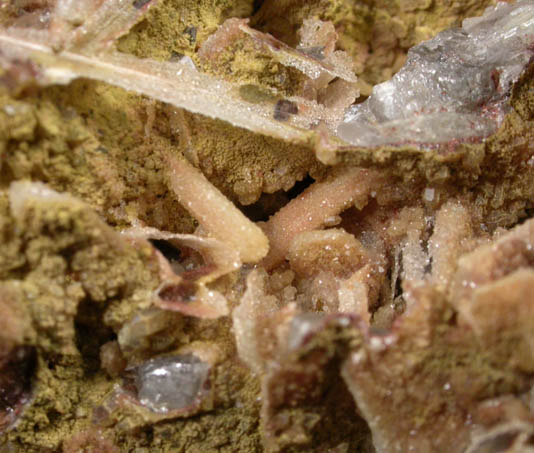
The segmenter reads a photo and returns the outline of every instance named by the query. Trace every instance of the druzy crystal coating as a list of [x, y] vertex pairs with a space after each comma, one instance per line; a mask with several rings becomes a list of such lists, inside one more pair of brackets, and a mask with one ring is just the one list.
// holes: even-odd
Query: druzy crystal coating
[[[172, 0], [6, 0], [0, 8], [0, 408], [0, 451], [124, 452], [165, 451], [277, 452], [282, 451], [388, 453], [394, 452], [463, 453], [506, 450], [534, 452], [534, 297], [534, 48], [532, 1], [338, 0], [334, 9], [324, 2], [225, 0]], [[403, 71], [348, 114], [359, 118], [350, 138], [368, 145], [358, 149], [333, 135], [360, 91], [367, 98], [376, 82], [388, 79], [406, 60], [407, 47], [495, 4], [486, 14], [413, 49]]]
[[170, 411], [183, 409], [193, 404], [202, 393], [209, 371], [209, 365], [191, 354], [153, 358], [137, 368], [135, 383], [138, 391], [138, 398], [141, 404], [156, 412], [163, 413]]
[[457, 140], [476, 140], [489, 136], [497, 130], [507, 112], [511, 86], [520, 76], [534, 54], [532, 46], [534, 42], [534, 3], [529, 0], [524, 0], [513, 4], [501, 2], [487, 11], [482, 17], [464, 20], [462, 27], [442, 32], [432, 39], [414, 47], [409, 51], [406, 64], [392, 79], [374, 87], [371, 96], [364, 102], [350, 108], [337, 130], [339, 137], [355, 146], [370, 147], [409, 144], [414, 145], [439, 144]]

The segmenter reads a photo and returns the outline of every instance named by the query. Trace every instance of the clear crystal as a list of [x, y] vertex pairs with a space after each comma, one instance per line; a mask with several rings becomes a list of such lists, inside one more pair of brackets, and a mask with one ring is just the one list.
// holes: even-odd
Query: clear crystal
[[308, 313], [304, 313], [296, 316], [291, 320], [290, 329], [288, 337], [288, 348], [291, 350], [296, 349], [302, 345], [306, 339], [320, 324], [324, 319], [324, 314], [320, 313], [310, 312]]
[[150, 360], [138, 367], [135, 382], [138, 392], [138, 399], [141, 404], [156, 412], [163, 413], [170, 411], [183, 409], [194, 404], [203, 391], [208, 374], [210, 366], [193, 355], [189, 354], [160, 357]]
[[512, 4], [500, 2], [494, 8], [488, 8], [482, 17], [464, 20], [462, 28], [448, 30], [439, 34], [433, 39], [416, 46], [409, 51], [406, 64], [391, 80], [374, 87], [372, 94], [366, 101], [350, 108], [337, 131], [340, 138], [356, 146], [369, 147], [406, 144], [421, 145], [446, 143], [452, 140], [472, 140], [487, 137], [496, 131], [506, 114], [512, 84], [518, 79], [534, 55], [534, 1], [523, 0]]

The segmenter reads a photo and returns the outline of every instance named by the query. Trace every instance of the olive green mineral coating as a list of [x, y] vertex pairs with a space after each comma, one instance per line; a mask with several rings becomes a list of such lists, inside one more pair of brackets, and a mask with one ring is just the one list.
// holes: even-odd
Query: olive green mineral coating
[[[272, 451], [313, 451], [314, 441], [327, 446], [339, 442], [336, 452], [348, 452], [353, 445], [370, 452], [368, 428], [356, 414], [338, 425], [338, 401], [349, 396], [339, 376], [340, 363], [348, 357], [344, 345], [357, 336], [352, 330], [324, 333], [317, 341], [317, 350], [328, 350], [332, 358], [323, 377], [340, 391], [326, 390], [327, 408], [312, 404], [284, 405], [281, 412], [305, 431], [302, 442], [286, 436], [286, 425], [273, 435], [273, 427], [260, 425], [261, 383], [237, 358], [231, 319], [198, 320], [171, 313], [165, 328], [146, 341], [150, 346], [127, 357], [140, 361], [157, 352], [171, 352], [194, 341], [217, 346], [221, 356], [210, 377], [213, 402], [191, 417], [149, 423], [142, 415], [118, 408], [107, 423], [94, 425], [94, 409], [106, 404], [115, 386], [124, 384], [122, 377], [112, 376], [100, 367], [100, 346], [115, 339], [122, 326], [150, 305], [161, 278], [152, 246], [128, 243], [114, 231], [137, 219], [149, 226], [180, 233], [193, 232], [197, 224], [168, 189], [163, 154], [185, 154], [229, 199], [240, 205], [269, 203], [265, 195], [288, 190], [309, 175], [320, 180], [330, 170], [316, 158], [319, 142], [296, 145], [235, 128], [223, 122], [192, 114], [103, 83], [83, 79], [61, 86], [10, 93], [0, 84], [0, 317], [10, 321], [0, 334], [0, 365], [13, 348], [25, 344], [37, 352], [31, 400], [16, 426], [0, 438], [0, 452], [64, 452], [85, 451], [220, 453], [264, 452], [263, 439], [272, 434]], [[362, 94], [367, 95], [372, 85], [387, 79], [402, 65], [408, 48], [467, 17], [481, 13], [492, 1], [406, 0], [313, 0], [159, 0], [140, 23], [117, 42], [120, 51], [164, 61], [187, 54], [199, 68], [242, 85], [241, 94], [248, 102], [295, 93], [302, 78], [240, 40], [224, 53], [214, 68], [197, 57], [198, 47], [229, 17], [251, 17], [251, 26], [270, 33], [294, 47], [298, 42], [297, 30], [304, 19], [314, 16], [335, 23], [341, 47], [355, 59]], [[511, 109], [499, 131], [482, 143], [458, 144], [444, 149], [384, 148], [372, 150], [343, 147], [330, 156], [333, 162], [380, 168], [387, 179], [403, 181], [407, 205], [419, 199], [425, 187], [435, 188], [439, 204], [454, 196], [467, 199], [476, 206], [475, 218], [484, 219], [489, 229], [513, 225], [533, 207], [534, 73], [532, 67], [513, 89]], [[471, 333], [462, 333], [468, 339], [454, 351], [440, 342], [440, 335], [454, 333], [448, 302], [437, 298], [429, 349], [423, 353], [405, 338], [398, 349], [408, 348], [402, 360], [391, 351], [387, 363], [402, 366], [412, 352], [432, 384], [455, 369], [474, 377], [479, 398], [525, 389], [524, 375], [504, 372], [474, 343]], [[7, 197], [10, 183], [21, 180], [41, 181], [58, 192], [69, 192], [74, 198], [45, 203], [31, 199], [22, 218], [14, 216]], [[232, 288], [239, 276], [233, 275], [217, 282], [218, 289], [228, 291], [229, 305], [237, 306], [244, 287]], [[442, 399], [430, 399], [426, 411], [414, 415], [418, 424], [432, 431], [428, 424]], [[403, 388], [399, 400], [415, 389], [401, 380], [414, 371], [408, 367], [394, 379], [378, 376]], [[308, 363], [305, 357], [294, 357], [297, 372]], [[504, 360], [513, 341], [498, 353]], [[0, 9], [1, 21], [14, 11]], [[306, 416], [323, 417], [324, 425]]]

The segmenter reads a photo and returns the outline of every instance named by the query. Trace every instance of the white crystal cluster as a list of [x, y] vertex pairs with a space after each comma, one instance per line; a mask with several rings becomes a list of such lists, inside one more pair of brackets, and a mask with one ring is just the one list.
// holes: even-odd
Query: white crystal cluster
[[356, 146], [371, 147], [408, 144], [415, 145], [428, 145], [441, 144], [455, 140], [476, 140], [489, 136], [497, 130], [506, 114], [512, 84], [518, 79], [534, 56], [534, 0], [522, 0], [512, 4], [500, 2], [494, 7], [488, 9], [482, 17], [464, 20], [462, 28], [448, 30], [439, 34], [433, 39], [416, 46], [409, 51], [406, 64], [390, 81], [375, 86], [371, 95], [366, 101], [349, 109], [337, 131], [340, 138]]
[[192, 354], [156, 358], [148, 361], [138, 367], [135, 382], [138, 392], [138, 399], [141, 404], [157, 413], [165, 413], [170, 411], [184, 409], [194, 404], [201, 395], [207, 378], [210, 366]]

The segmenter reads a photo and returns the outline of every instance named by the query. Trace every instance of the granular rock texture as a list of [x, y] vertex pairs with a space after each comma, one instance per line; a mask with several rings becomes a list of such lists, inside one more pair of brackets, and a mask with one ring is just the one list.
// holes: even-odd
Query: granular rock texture
[[182, 452], [187, 453], [320, 452], [534, 452], [534, 305], [534, 65], [534, 5], [528, 0], [493, 2], [488, 0], [446, 1], [154, 0], [143, 1], [105, 0], [8, 0], [0, 5], [0, 452]]

